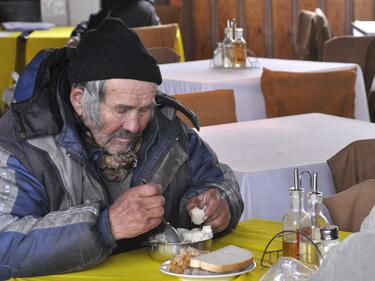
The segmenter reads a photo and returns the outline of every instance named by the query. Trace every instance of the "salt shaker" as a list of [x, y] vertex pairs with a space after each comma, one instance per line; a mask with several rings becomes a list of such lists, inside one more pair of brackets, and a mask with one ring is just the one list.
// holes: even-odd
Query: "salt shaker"
[[331, 250], [336, 247], [339, 243], [338, 231], [338, 227], [335, 225], [325, 225], [320, 228], [321, 239], [321, 251], [323, 258], [324, 259]]

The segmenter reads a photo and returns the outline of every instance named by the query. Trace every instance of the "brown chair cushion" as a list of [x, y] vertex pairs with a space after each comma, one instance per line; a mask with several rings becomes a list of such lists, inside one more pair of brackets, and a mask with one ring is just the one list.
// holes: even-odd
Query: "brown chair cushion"
[[133, 29], [138, 35], [146, 48], [163, 47], [167, 47], [173, 49], [175, 48], [176, 36], [178, 25], [176, 24], [164, 24], [166, 25], [161, 25], [149, 26], [133, 28]]
[[359, 183], [344, 191], [323, 199], [323, 201], [330, 213], [333, 223], [338, 226], [340, 230], [354, 232], [360, 231], [361, 224], [364, 219], [370, 212], [375, 203], [375, 180], [373, 179]]
[[318, 54], [316, 49], [315, 34], [313, 23], [315, 15], [315, 13], [310, 11], [305, 10], [301, 10], [299, 13], [297, 31], [297, 36], [295, 48], [295, 54], [297, 59], [304, 60], [317, 60]]
[[158, 64], [173, 63], [178, 62], [180, 61], [180, 57], [173, 49], [165, 47], [156, 47], [154, 48], [148, 48], [149, 53], [157, 60]]
[[[175, 98], [181, 103], [189, 108], [197, 114], [199, 118], [201, 126], [205, 126], [237, 122], [235, 107], [235, 100], [233, 90], [227, 89], [222, 89], [210, 91], [175, 95]], [[178, 115], [183, 121], [191, 127], [193, 127], [190, 121], [183, 115], [179, 111]]]
[[328, 20], [323, 11], [319, 8], [318, 7], [315, 11], [314, 28], [315, 32], [315, 36], [316, 48], [318, 52], [319, 56], [318, 59], [321, 60], [322, 58], [323, 49], [324, 43], [332, 37], [332, 35]]
[[[369, 93], [370, 88], [375, 72], [375, 36], [363, 36], [359, 37], [349, 36], [338, 36], [329, 40], [324, 44], [323, 55], [323, 61], [332, 62], [337, 62], [354, 63], [359, 64], [361, 68], [364, 76], [366, 88], [366, 92]], [[366, 73], [367, 65], [368, 65], [370, 70], [368, 74]]]
[[375, 139], [369, 139], [367, 140], [361, 140], [353, 142], [338, 152], [327, 161], [331, 171], [335, 187], [337, 193], [341, 192], [356, 184], [369, 179], [375, 179]]
[[261, 88], [264, 96], [266, 108], [266, 113], [268, 118], [292, 115], [316, 112], [351, 118], [354, 118], [354, 101], [356, 73], [356, 69], [327, 72], [311, 72], [307, 73], [295, 72], [274, 71], [264, 68], [261, 80]]

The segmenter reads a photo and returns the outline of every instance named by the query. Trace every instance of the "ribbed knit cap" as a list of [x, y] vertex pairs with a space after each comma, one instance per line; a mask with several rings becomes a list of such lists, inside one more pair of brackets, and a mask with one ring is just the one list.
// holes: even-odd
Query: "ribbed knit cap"
[[102, 22], [97, 29], [88, 31], [84, 36], [76, 49], [71, 50], [69, 75], [71, 82], [83, 82], [116, 78], [132, 79], [136, 80], [152, 82], [160, 85], [162, 80], [160, 70], [154, 57], [149, 54], [136, 33], [128, 28], [120, 19], [108, 17]]

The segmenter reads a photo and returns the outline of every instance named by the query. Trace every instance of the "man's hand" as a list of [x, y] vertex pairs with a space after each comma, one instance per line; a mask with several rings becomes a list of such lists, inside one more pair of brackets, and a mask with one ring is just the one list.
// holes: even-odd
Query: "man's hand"
[[109, 218], [113, 237], [117, 240], [119, 239], [135, 237], [148, 231], [158, 226], [161, 222], [164, 212], [164, 198], [162, 195], [162, 187], [157, 184], [145, 184], [130, 189], [123, 193], [109, 208]]
[[219, 232], [225, 230], [229, 224], [231, 219], [231, 215], [228, 204], [225, 199], [220, 196], [219, 192], [215, 189], [209, 189], [208, 191], [192, 198], [190, 200], [187, 204], [186, 208], [191, 216], [191, 211], [194, 207], [203, 208], [205, 207], [204, 211], [207, 218], [204, 223], [204, 225], [210, 225], [214, 232]]
[[76, 48], [78, 45], [80, 41], [80, 38], [76, 36], [72, 36], [74, 37], [69, 38], [66, 44], [68, 46], [66, 47], [72, 48]]

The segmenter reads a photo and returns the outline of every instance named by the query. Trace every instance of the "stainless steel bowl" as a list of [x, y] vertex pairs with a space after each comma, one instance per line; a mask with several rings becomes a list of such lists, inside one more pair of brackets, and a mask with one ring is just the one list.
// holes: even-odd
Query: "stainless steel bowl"
[[173, 243], [165, 242], [149, 242], [148, 249], [149, 254], [153, 260], [154, 260], [158, 262], [164, 262], [166, 261], [178, 253], [179, 250], [184, 247], [192, 247], [200, 250], [211, 251], [212, 239], [207, 239], [209, 240], [204, 240], [192, 243], [190, 242]]

